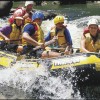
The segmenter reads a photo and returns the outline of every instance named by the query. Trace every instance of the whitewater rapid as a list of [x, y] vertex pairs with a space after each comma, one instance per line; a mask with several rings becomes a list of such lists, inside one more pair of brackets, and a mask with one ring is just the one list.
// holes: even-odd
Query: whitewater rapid
[[[19, 63], [14, 67], [10, 66], [12, 67], [5, 69], [1, 69], [0, 72], [0, 99], [28, 99], [32, 98], [37, 99], [83, 99], [80, 95], [79, 91], [78, 91], [75, 93], [74, 89], [73, 91], [73, 86], [71, 82], [72, 81], [71, 76], [73, 73], [75, 69], [73, 68], [71, 68], [67, 69], [68, 74], [67, 75], [69, 76], [66, 76], [66, 81], [63, 77], [65, 73], [63, 73], [57, 77], [53, 76], [48, 69], [48, 66], [47, 66], [42, 63], [41, 62], [41, 67], [35, 68], [33, 69], [35, 70], [28, 71], [30, 70], [21, 71], [17, 70], [17, 68], [22, 66], [23, 65]], [[83, 29], [84, 29], [85, 26], [86, 28], [86, 24], [89, 19], [93, 17], [99, 19], [100, 19], [100, 16], [88, 16], [90, 17], [86, 17], [79, 19], [71, 21], [70, 20], [67, 24], [67, 27], [69, 30], [71, 34], [73, 42], [73, 47], [75, 47], [79, 48], [80, 46], [80, 41]], [[42, 27], [45, 34], [45, 36], [53, 25], [53, 20], [45, 20], [47, 21], [43, 21]], [[7, 22], [7, 18], [3, 19], [0, 19], [1, 27], [6, 24], [8, 24]], [[65, 72], [66, 70], [66, 69], [62, 71]], [[30, 67], [32, 66], [34, 65], [30, 65]], [[65, 23], [66, 24], [67, 20]], [[24, 65], [27, 66], [29, 65]]]

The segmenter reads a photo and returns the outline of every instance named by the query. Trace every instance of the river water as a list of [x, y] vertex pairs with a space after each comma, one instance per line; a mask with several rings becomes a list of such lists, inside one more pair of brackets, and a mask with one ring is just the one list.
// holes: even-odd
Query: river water
[[[42, 66], [31, 71], [28, 70], [22, 71], [17, 70], [18, 67], [23, 66], [34, 66], [32, 65], [23, 65], [19, 63], [15, 65], [17, 66], [15, 67], [14, 67], [6, 69], [1, 69], [0, 72], [0, 99], [43, 99], [81, 99], [83, 100], [88, 98], [89, 99], [96, 99], [100, 98], [99, 94], [100, 94], [99, 88], [100, 88], [99, 86], [91, 86], [85, 87], [84, 93], [83, 93], [77, 89], [73, 89], [75, 88], [72, 83], [72, 79], [71, 76], [73, 76], [74, 68], [71, 68], [62, 70], [63, 74], [62, 74], [57, 77], [53, 76], [48, 69], [48, 66], [47, 66], [42, 63], [41, 65]], [[66, 24], [67, 22], [67, 27], [69, 30], [71, 34], [73, 42], [73, 47], [77, 48], [80, 47], [80, 41], [82, 33], [83, 30], [87, 23], [89, 19], [93, 18], [93, 17], [98, 19], [99, 21], [100, 19], [100, 14], [99, 7], [100, 9], [100, 4], [96, 4], [88, 3], [89, 4], [67, 5], [62, 6], [54, 5], [50, 5], [42, 6], [38, 6], [34, 8], [39, 9], [56, 13], [64, 15], [66, 19], [65, 22]], [[46, 35], [48, 31], [49, 31], [51, 26], [53, 26], [53, 20], [48, 20], [50, 19], [43, 21], [42, 27], [45, 34]], [[0, 27], [1, 27], [8, 23], [7, 22], [8, 16], [4, 18], [0, 18]], [[63, 77], [66, 71], [67, 70], [66, 80], [65, 78]]]

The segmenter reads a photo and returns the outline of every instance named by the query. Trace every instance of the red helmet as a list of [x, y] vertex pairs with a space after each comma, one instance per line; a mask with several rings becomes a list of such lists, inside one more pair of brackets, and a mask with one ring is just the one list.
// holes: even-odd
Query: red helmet
[[14, 17], [14, 19], [22, 19], [23, 21], [23, 16], [22, 18], [23, 14], [23, 13], [21, 9], [19, 9], [15, 11], [13, 15]]
[[19, 19], [23, 20], [23, 16], [22, 18], [23, 14], [23, 13], [22, 9], [17, 9], [19, 10], [16, 10], [12, 16], [8, 19], [8, 21], [11, 25], [14, 21], [14, 19]]

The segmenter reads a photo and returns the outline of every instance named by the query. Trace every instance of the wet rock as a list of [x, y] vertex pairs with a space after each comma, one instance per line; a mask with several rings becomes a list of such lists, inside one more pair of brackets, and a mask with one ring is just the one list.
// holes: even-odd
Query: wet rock
[[43, 12], [45, 17], [44, 16], [44, 20], [50, 19], [54, 18], [57, 14], [51, 12], [41, 11]]
[[11, 9], [13, 5], [13, 1], [0, 1], [0, 17], [7, 16], [8, 16]]
[[45, 1], [44, 0], [41, 4], [41, 6], [43, 6], [47, 5], [47, 2]]

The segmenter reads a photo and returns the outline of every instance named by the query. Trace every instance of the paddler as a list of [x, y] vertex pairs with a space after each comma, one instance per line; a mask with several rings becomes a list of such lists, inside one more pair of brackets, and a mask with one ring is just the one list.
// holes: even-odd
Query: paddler
[[71, 54], [72, 52], [72, 41], [70, 33], [68, 29], [64, 24], [64, 16], [60, 15], [58, 15], [54, 18], [54, 22], [55, 26], [51, 28], [51, 29], [45, 38], [45, 41], [48, 41], [54, 38], [55, 38], [56, 42], [52, 45], [51, 46], [59, 48], [66, 48], [62, 51], [66, 54]]
[[[37, 58], [41, 58], [39, 57], [44, 58], [57, 57], [61, 55], [61, 53], [54, 52], [50, 51], [45, 51], [45, 46], [46, 48], [47, 44], [51, 43], [56, 40], [52, 39], [52, 41], [50, 41], [46, 43], [45, 44], [44, 37], [44, 33], [41, 27], [42, 22], [44, 18], [44, 14], [42, 12], [38, 11], [36, 11], [32, 16], [32, 22], [26, 24], [23, 29], [22, 40], [23, 48], [23, 52], [22, 50], [21, 54], [25, 54], [29, 52], [30, 51], [31, 51], [30, 54], [30, 56], [35, 56]], [[33, 49], [36, 48], [38, 45], [39, 49], [35, 50]]]
[[18, 12], [17, 14], [16, 12], [16, 15], [14, 19], [14, 22], [11, 24], [9, 24], [5, 26], [0, 29], [0, 49], [5, 50], [12, 51], [10, 52], [14, 51], [12, 52], [17, 52], [17, 49], [18, 51], [21, 46], [17, 45], [21, 43], [20, 39], [21, 41], [21, 37], [22, 33], [21, 34], [22, 28], [22, 23], [23, 19]]
[[88, 29], [89, 31], [83, 35], [82, 34], [81, 43], [81, 52], [87, 52], [85, 53], [92, 52], [99, 52], [100, 48], [100, 31], [98, 31], [98, 20], [93, 18], [94, 19], [91, 19], [89, 20], [87, 26], [88, 24]]

